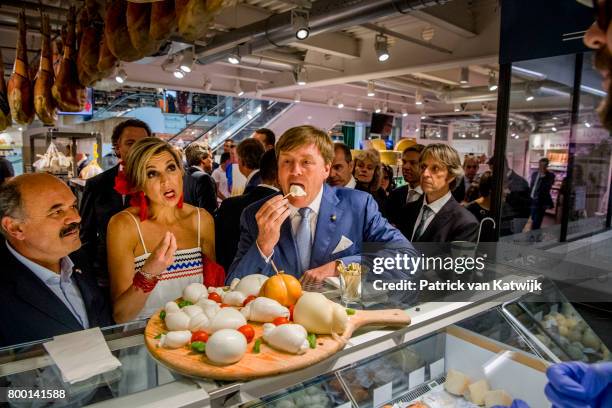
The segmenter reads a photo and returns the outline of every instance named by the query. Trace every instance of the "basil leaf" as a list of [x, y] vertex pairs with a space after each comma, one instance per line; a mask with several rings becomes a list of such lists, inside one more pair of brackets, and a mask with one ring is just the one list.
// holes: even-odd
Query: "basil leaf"
[[191, 350], [192, 350], [199, 353], [204, 353], [206, 349], [206, 345], [205, 343], [200, 341], [196, 341], [191, 343]]

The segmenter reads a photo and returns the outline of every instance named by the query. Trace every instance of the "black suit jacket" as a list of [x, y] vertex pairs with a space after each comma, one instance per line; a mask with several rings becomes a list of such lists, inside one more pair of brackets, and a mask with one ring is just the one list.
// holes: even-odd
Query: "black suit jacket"
[[255, 186], [249, 193], [238, 196], [225, 199], [221, 204], [215, 216], [215, 221], [216, 261], [220, 264], [228, 271], [237, 251], [238, 244], [240, 240], [240, 218], [243, 210], [248, 206], [253, 203], [276, 193], [273, 189], [263, 186]]
[[184, 201], [189, 204], [205, 209], [212, 215], [217, 208], [216, 185], [213, 178], [205, 172], [196, 167], [192, 166], [186, 170], [184, 178]]
[[[84, 329], [78, 321], [61, 300], [28, 268], [16, 259], [8, 250], [4, 240], [0, 240], [0, 258], [3, 262], [2, 271], [0, 275], [0, 296], [2, 303], [0, 310], [0, 347], [13, 345], [50, 338], [54, 336]], [[86, 255], [82, 250], [69, 255], [75, 266], [75, 271], [72, 275], [81, 293], [87, 313], [90, 327], [105, 327], [113, 324], [111, 316], [110, 306], [101, 290], [97, 285], [86, 260]], [[81, 272], [75, 272], [78, 268]]]
[[528, 218], [530, 214], [531, 199], [529, 185], [525, 179], [512, 170], [507, 178], [505, 186], [509, 191], [506, 197], [506, 203], [509, 204], [502, 209], [502, 216], [510, 218]]
[[409, 189], [409, 185], [407, 184], [392, 190], [386, 202], [386, 207], [384, 210], [387, 219], [394, 225], [398, 225], [401, 223], [401, 219], [405, 217], [405, 212], [407, 204], [406, 202]]
[[257, 169], [257, 172], [249, 181], [246, 185], [243, 194], [247, 194], [257, 187], [258, 185], [262, 183], [260, 172]]
[[111, 217], [129, 206], [129, 201], [127, 197], [124, 204], [122, 195], [114, 190], [115, 180], [119, 170], [119, 164], [90, 179], [86, 183], [80, 207], [80, 213], [82, 220], [80, 237], [92, 267], [99, 284], [103, 286], [108, 286], [109, 274], [108, 276], [106, 241], [107, 227]]
[[[478, 230], [478, 221], [473, 215], [455, 200], [451, 198], [440, 210], [434, 217], [422, 235], [412, 242], [431, 242], [476, 241]], [[411, 240], [412, 235], [424, 198], [423, 196], [418, 200], [406, 205], [405, 215], [398, 227], [407, 239]]]
[[[533, 205], [540, 206], [547, 208], [553, 208], [553, 201], [550, 192], [555, 180], [555, 177], [553, 173], [547, 171], [542, 179], [541, 177], [539, 184], [536, 189], [535, 193], [535, 197], [533, 200]], [[530, 192], [533, 191], [533, 187], [537, 180], [538, 172], [536, 171], [531, 175]]]

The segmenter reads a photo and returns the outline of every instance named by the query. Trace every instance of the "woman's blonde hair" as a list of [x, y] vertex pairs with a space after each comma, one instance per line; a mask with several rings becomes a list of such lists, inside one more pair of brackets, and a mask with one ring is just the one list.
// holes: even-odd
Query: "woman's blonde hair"
[[325, 164], [331, 164], [334, 157], [334, 146], [330, 137], [323, 131], [315, 127], [306, 125], [290, 128], [282, 134], [275, 147], [277, 160], [281, 153], [291, 151], [303, 146], [314, 144], [320, 152], [324, 160]]
[[147, 178], [147, 164], [151, 158], [164, 152], [168, 152], [173, 158], [182, 174], [183, 171], [183, 165], [181, 157], [181, 153], [177, 149], [167, 142], [161, 139], [153, 137], [149, 137], [140, 140], [133, 145], [130, 149], [128, 158], [125, 167], [125, 172], [127, 180], [134, 190], [139, 191], [143, 191]]
[[447, 169], [450, 176], [455, 177], [449, 184], [450, 191], [454, 189], [458, 181], [464, 174], [464, 172], [458, 152], [452, 147], [442, 143], [435, 143], [427, 145], [420, 155], [419, 163], [423, 163], [426, 158], [430, 157], [444, 165]]
[[354, 166], [353, 175], [355, 175], [357, 168], [358, 163], [360, 162], [364, 163], [368, 161], [373, 163], [375, 166], [374, 172], [372, 180], [368, 183], [368, 187], [370, 191], [375, 191], [379, 189], [381, 184], [382, 178], [382, 165], [380, 153], [374, 149], [370, 148], [365, 150], [358, 153], [354, 159]]

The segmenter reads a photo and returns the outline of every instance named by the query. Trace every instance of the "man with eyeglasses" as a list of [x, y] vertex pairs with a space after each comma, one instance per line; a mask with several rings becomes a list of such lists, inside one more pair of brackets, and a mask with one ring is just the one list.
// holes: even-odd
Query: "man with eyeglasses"
[[[562, 408], [571, 407], [597, 408], [612, 407], [612, 363], [606, 362], [591, 364], [580, 362], [567, 362], [550, 366], [546, 373], [549, 381], [545, 389], [546, 396], [552, 402], [554, 407]], [[603, 78], [603, 88], [609, 94], [598, 109], [601, 123], [607, 130], [612, 130], [611, 72], [612, 68], [612, 31], [610, 24], [612, 17], [612, 0], [577, 0], [578, 2], [594, 9], [595, 13], [595, 21], [586, 32], [584, 38], [585, 45], [592, 49], [596, 50], [594, 62], [596, 68], [601, 74]]]

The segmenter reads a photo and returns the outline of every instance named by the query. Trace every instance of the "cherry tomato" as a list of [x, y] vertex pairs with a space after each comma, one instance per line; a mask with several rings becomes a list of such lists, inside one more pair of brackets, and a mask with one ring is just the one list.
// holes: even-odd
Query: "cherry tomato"
[[283, 325], [284, 324], [288, 324], [290, 323], [289, 319], [288, 319], [284, 317], [278, 317], [274, 319], [272, 323], [277, 326]]
[[208, 299], [212, 300], [218, 303], [222, 303], [222, 299], [220, 295], [218, 293], [214, 292], [213, 292], [208, 295]]
[[294, 314], [294, 310], [295, 306], [293, 305], [292, 305], [289, 307], [290, 317], [289, 319], [292, 321], [294, 320], [293, 316]]
[[250, 302], [257, 298], [257, 297], [253, 295], [248, 295], [250, 296], [247, 296], [243, 303], [243, 307], [247, 305]]
[[241, 333], [245, 336], [247, 343], [251, 342], [254, 338], [255, 334], [254, 328], [250, 325], [246, 324], [237, 329]]
[[192, 343], [198, 341], [203, 342], [207, 342], [209, 336], [205, 331], [199, 330], [192, 333], [191, 341]]

